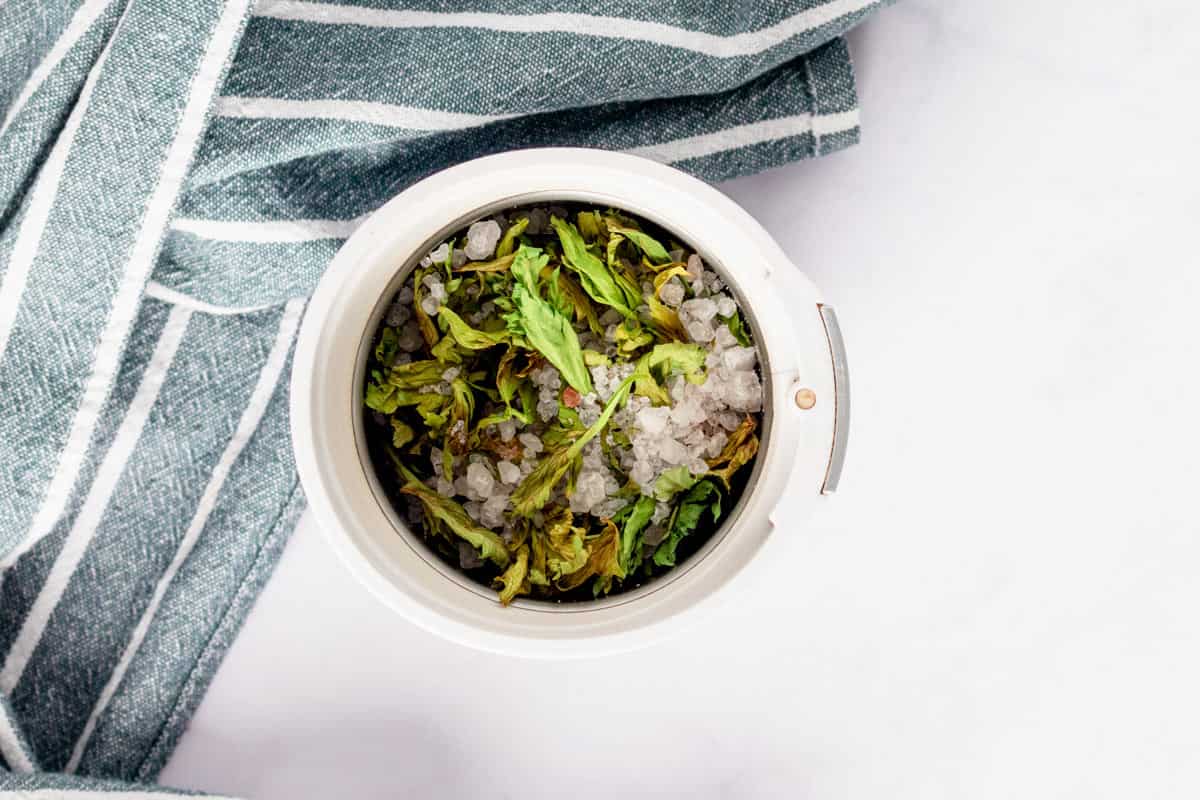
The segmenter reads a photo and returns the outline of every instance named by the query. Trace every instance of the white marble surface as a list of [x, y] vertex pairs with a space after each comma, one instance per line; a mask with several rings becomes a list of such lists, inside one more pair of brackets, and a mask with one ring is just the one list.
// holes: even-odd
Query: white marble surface
[[657, 796], [855, 798], [1191, 798], [1200, 795], [1200, 560], [1198, 399], [1200, 350], [1200, 194], [1197, 119], [1200, 15], [1191, 4], [1013, 0], [1001, 3], [906, 2], [877, 16], [853, 36], [864, 110], [864, 144], [833, 157], [734, 182], [726, 188], [764, 222], [837, 307], [848, 341], [856, 403], [843, 491], [813, 519], [776, 534], [730, 603], [698, 630], [641, 653], [577, 663], [524, 662], [469, 652], [432, 637], [386, 611], [352, 581], [309, 523], [302, 524], [163, 777], [170, 784], [269, 798]]

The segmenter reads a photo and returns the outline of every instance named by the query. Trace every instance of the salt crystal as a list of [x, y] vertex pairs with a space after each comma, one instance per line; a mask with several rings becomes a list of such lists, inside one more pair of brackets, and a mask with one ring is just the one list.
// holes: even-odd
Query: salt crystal
[[717, 430], [710, 436], [705, 453], [706, 457], [714, 458], [719, 455], [728, 440], [727, 434], [722, 430]]
[[695, 476], [699, 476], [704, 474], [708, 471], [707, 464], [704, 459], [696, 456], [693, 456], [687, 463], [687, 467], [690, 473]]
[[439, 467], [437, 482], [436, 483], [436, 491], [441, 495], [448, 498], [454, 496], [454, 484], [443, 477], [442, 478]]
[[[433, 263], [443, 264], [450, 255], [449, 244], [444, 242], [430, 252], [428, 256]], [[431, 276], [426, 276], [427, 278]]]
[[504, 512], [508, 505], [509, 496], [504, 494], [490, 496], [484, 503], [481, 510], [480, 523], [489, 528], [500, 528], [504, 522]]
[[534, 371], [531, 375], [535, 385], [543, 388], [556, 389], [561, 386], [561, 376], [557, 369], [551, 365], [548, 364], [543, 367]]
[[397, 342], [398, 346], [403, 352], [410, 353], [416, 351], [425, 343], [419, 329], [415, 324], [410, 324], [401, 330]]
[[755, 349], [750, 347], [733, 347], [724, 351], [723, 356], [723, 360], [727, 369], [733, 372], [739, 372], [753, 369], [757, 361], [757, 355]]
[[474, 521], [479, 522], [482, 512], [482, 503], [475, 501], [471, 501], [463, 504], [463, 507], [466, 512]]
[[435, 316], [442, 304], [432, 295], [428, 295], [422, 298], [420, 306], [425, 313], [430, 316]]
[[400, 365], [407, 364], [412, 362], [412, 355], [408, 352], [404, 352], [396, 355], [393, 361], [393, 365]]
[[451, 263], [452, 267], [456, 269], [465, 265], [468, 260], [465, 250], [457, 248], [453, 252]]
[[690, 456], [688, 448], [681, 443], [673, 439], [667, 438], [658, 441], [658, 452], [660, 457], [665, 461], [672, 465], [677, 465], [682, 464], [688, 460]]
[[544, 450], [544, 446], [540, 438], [532, 433], [524, 432], [519, 435], [518, 438], [524, 448], [526, 455], [536, 455]]
[[626, 501], [620, 498], [610, 497], [592, 508], [592, 515], [599, 518], [610, 518], [624, 507]]
[[606, 498], [604, 474], [598, 471], [582, 472], [576, 482], [575, 489], [570, 500], [570, 507], [573, 512], [580, 513], [589, 513], [595, 505]]
[[516, 422], [511, 419], [506, 419], [498, 424], [498, 429], [501, 440], [507, 442], [512, 440], [516, 433]]
[[714, 350], [723, 350], [730, 347], [736, 346], [739, 342], [727, 325], [722, 324], [717, 327], [715, 333], [715, 345]]
[[491, 257], [502, 234], [500, 226], [495, 220], [487, 220], [473, 223], [468, 229], [467, 233], [466, 256], [471, 260], [481, 260]]
[[726, 403], [732, 409], [744, 411], [758, 411], [762, 404], [762, 388], [757, 375], [753, 372], [735, 372], [724, 385], [723, 390]]
[[732, 298], [725, 294], [721, 294], [716, 298], [717, 312], [719, 316], [727, 318], [732, 317], [737, 311], [737, 304]]
[[693, 395], [685, 395], [685, 398], [672, 409], [670, 418], [673, 425], [680, 429], [688, 428], [697, 424], [705, 419], [706, 415], [697, 396]]
[[497, 462], [497, 469], [501, 480], [504, 484], [511, 485], [515, 484], [520, 480], [521, 474], [518, 466], [507, 460], [502, 460]]
[[642, 460], [638, 460], [629, 472], [629, 477], [644, 490], [651, 487], [657, 476], [652, 465], [649, 461]]
[[469, 543], [461, 540], [458, 544], [459, 565], [461, 569], [467, 570], [477, 568], [483, 565], [484, 561], [479, 552]]
[[686, 263], [686, 267], [690, 277], [693, 281], [701, 278], [703, 271], [703, 263], [698, 254], [691, 254]]
[[468, 484], [480, 498], [487, 498], [491, 496], [494, 485], [494, 478], [488, 468], [482, 463], [475, 462], [469, 465], [466, 476]]
[[406, 508], [406, 518], [410, 524], [415, 525], [420, 524], [424, 518], [423, 504], [415, 498], [410, 497], [409, 501]]
[[669, 251], [668, 255], [672, 263], [673, 262], [678, 262], [682, 261], [685, 251], [681, 248], [677, 248]]
[[713, 340], [715, 334], [711, 325], [697, 321], [689, 321], [686, 325], [686, 331], [693, 342], [700, 343], [704, 343]]
[[727, 411], [718, 415], [717, 419], [722, 428], [728, 431], [733, 431], [737, 429], [741, 423], [741, 419], [737, 413]]
[[717, 313], [717, 303], [708, 298], [693, 298], [682, 303], [680, 310], [681, 314], [692, 320], [706, 323], [713, 319]]
[[445, 286], [440, 282], [436, 282], [429, 286], [429, 295], [439, 301], [444, 301], [447, 297], [447, 292]]
[[687, 391], [686, 387], [687, 385], [685, 379], [681, 376], [676, 376], [669, 381], [668, 386], [668, 391], [673, 402], [678, 403], [682, 401]]
[[454, 480], [454, 485], [455, 493], [469, 499], [478, 499], [478, 496], [474, 489], [465, 476], [461, 475]]
[[395, 299], [395, 303], [403, 305], [411, 305], [414, 296], [413, 289], [408, 286], [404, 286], [398, 293]]
[[448, 367], [442, 374], [442, 379], [449, 382], [455, 380], [460, 374], [460, 367]]
[[559, 404], [556, 398], [552, 395], [548, 397], [543, 397], [537, 402], [536, 410], [539, 416], [542, 420], [547, 422], [555, 418], [558, 414], [559, 408]]
[[650, 558], [656, 548], [667, 536], [668, 531], [665, 525], [661, 523], [656, 523], [647, 527], [643, 534], [642, 550], [643, 558]]
[[671, 411], [666, 407], [650, 407], [639, 411], [636, 418], [639, 429], [651, 436], [657, 436], [665, 430]]
[[528, 235], [533, 235], [549, 232], [549, 216], [545, 210], [540, 208], [535, 208], [528, 214], [529, 223], [525, 231]]
[[402, 325], [411, 318], [411, 311], [408, 305], [396, 302], [389, 308], [385, 324], [392, 327], [398, 327]]
[[599, 322], [605, 326], [620, 322], [623, 318], [620, 312], [613, 308], [609, 307], [599, 316]]
[[685, 289], [677, 278], [672, 278], [663, 285], [660, 292], [660, 300], [669, 307], [678, 308], [683, 301], [685, 296]]

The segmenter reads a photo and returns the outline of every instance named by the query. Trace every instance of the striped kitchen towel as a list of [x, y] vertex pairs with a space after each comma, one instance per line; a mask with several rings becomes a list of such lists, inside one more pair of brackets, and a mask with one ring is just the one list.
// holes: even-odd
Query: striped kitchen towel
[[580, 144], [634, 152], [716, 181], [840, 149], [858, 140], [858, 114], [849, 54], [840, 36], [880, 4], [875, 0], [673, 0], [651, 3], [628, 0], [186, 0], [4, 0], [0, 5], [0, 632], [0, 789], [59, 797], [155, 780], [304, 507], [288, 443], [287, 382], [291, 351], [306, 297], [340, 243], [364, 216], [415, 180], [460, 160], [513, 148]]

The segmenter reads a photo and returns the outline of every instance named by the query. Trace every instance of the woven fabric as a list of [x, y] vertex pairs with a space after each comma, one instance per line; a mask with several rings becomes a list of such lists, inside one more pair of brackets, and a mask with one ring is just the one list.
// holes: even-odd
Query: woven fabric
[[514, 148], [565, 145], [607, 148], [640, 154], [715, 181], [842, 149], [858, 140], [858, 113], [850, 57], [841, 35], [880, 4], [874, 0], [776, 0], [769, 2], [574, 0], [359, 0], [352, 4], [287, 0], [8, 0], [0, 4], [0, 565], [0, 789], [60, 796], [104, 790], [140, 797], [161, 770], [303, 508], [287, 431], [287, 372], [306, 297], [336, 249], [363, 217], [416, 180], [459, 161]]

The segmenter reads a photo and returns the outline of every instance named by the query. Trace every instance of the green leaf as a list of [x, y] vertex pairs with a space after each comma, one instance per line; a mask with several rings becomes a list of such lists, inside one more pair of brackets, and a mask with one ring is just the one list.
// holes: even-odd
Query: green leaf
[[625, 324], [619, 325], [614, 333], [619, 354], [629, 356], [654, 341], [654, 335], [640, 325], [627, 320]]
[[388, 384], [378, 371], [374, 371], [371, 380], [366, 387], [364, 398], [364, 404], [369, 408], [385, 414], [392, 414], [400, 406], [396, 387]]
[[574, 305], [564, 292], [561, 282], [559, 272], [560, 268], [556, 267], [551, 274], [548, 284], [548, 290], [547, 297], [552, 306], [562, 315], [568, 317], [574, 312]]
[[654, 498], [642, 495], [632, 505], [630, 513], [625, 517], [621, 535], [620, 563], [625, 574], [630, 574], [641, 564], [641, 537], [644, 530], [648, 525], [656, 506]]
[[735, 312], [733, 315], [727, 318], [722, 318], [730, 331], [741, 346], [746, 347], [751, 346], [751, 340], [748, 333], [745, 329], [744, 322], [739, 312]]
[[696, 482], [697, 478], [692, 475], [686, 466], [680, 465], [662, 472], [655, 483], [654, 492], [655, 499], [664, 502], [669, 502], [677, 493], [690, 489]]
[[467, 323], [455, 312], [443, 305], [439, 310], [438, 317], [440, 326], [461, 346], [470, 350], [483, 350], [509, 341], [510, 335], [506, 329], [493, 332], [480, 331], [472, 327]]
[[728, 489], [734, 473], [757, 455], [759, 444], [758, 438], [754, 433], [757, 423], [753, 416], [747, 415], [739, 426], [729, 437], [720, 454], [707, 461], [711, 475], [721, 480]]
[[660, 242], [642, 231], [622, 225], [615, 218], [609, 217], [605, 221], [609, 231], [623, 236], [635, 244], [652, 263], [658, 264], [669, 263], [671, 259], [668, 252]]
[[511, 269], [513, 276], [528, 293], [538, 296], [541, 270], [549, 263], [549, 257], [538, 248], [522, 245], [516, 254]]
[[689, 338], [676, 312], [664, 304], [655, 295], [648, 295], [646, 300], [653, 325], [656, 331], [661, 337], [678, 342], [687, 342]]
[[686, 278], [689, 274], [687, 268], [681, 265], [677, 265], [664, 269], [655, 276], [653, 281], [655, 298], [661, 298], [661, 290], [671, 279], [677, 277]]
[[392, 441], [393, 447], [398, 449], [403, 447], [414, 439], [414, 433], [411, 427], [399, 419], [392, 418], [391, 423], [393, 430], [393, 437]]
[[685, 343], [663, 343], [655, 346], [645, 358], [646, 367], [651, 370], [665, 368], [668, 374], [692, 374], [704, 368], [707, 352], [702, 345]]
[[445, 336], [432, 347], [430, 352], [443, 371], [450, 365], [457, 365], [463, 362], [465, 348], [459, 347], [458, 342], [451, 336]]
[[683, 343], [663, 343], [657, 345], [638, 360], [632, 376], [636, 383], [636, 393], [650, 399], [657, 405], [666, 405], [670, 403], [670, 398], [659, 382], [658, 377], [665, 378], [674, 375], [682, 374], [690, 379], [694, 376], [700, 375], [705, 363], [707, 353], [701, 345]]
[[[471, 418], [474, 412], [474, 395], [468, 383], [461, 378], [455, 378], [451, 383], [450, 413], [445, 436], [444, 452], [462, 456], [467, 453]], [[448, 479], [450, 470], [446, 469]]]
[[510, 330], [520, 335], [558, 369], [567, 383], [583, 394], [591, 393], [592, 389], [590, 375], [584, 363], [578, 337], [569, 319], [540, 297], [536, 278], [548, 259], [537, 250], [523, 245], [518, 252], [513, 264], [513, 272], [519, 280], [513, 289], [514, 312], [506, 316]]
[[583, 356], [585, 365], [589, 367], [600, 366], [609, 366], [612, 362], [608, 356], [602, 353], [588, 349], [583, 349]]
[[389, 366], [398, 349], [398, 335], [395, 328], [387, 327], [382, 330], [374, 352], [375, 359], [385, 366]]
[[573, 514], [565, 507], [552, 514], [548, 514], [542, 530], [533, 532], [535, 541], [540, 540], [545, 552], [545, 571], [549, 580], [557, 580], [584, 567], [589, 556], [584, 546], [586, 529], [573, 526]]
[[563, 262], [579, 276], [580, 282], [587, 294], [597, 302], [615, 309], [628, 318], [636, 318], [633, 308], [637, 300], [631, 304], [627, 288], [621, 284], [627, 282], [617, 276], [596, 256], [591, 253], [579, 232], [572, 224], [553, 216], [550, 221], [557, 233], [563, 249]]
[[497, 258], [506, 256], [514, 252], [517, 240], [527, 227], [529, 223], [528, 217], [522, 217], [509, 226], [499, 241], [495, 253]]
[[455, 271], [459, 273], [482, 273], [505, 272], [509, 270], [514, 256], [510, 253], [485, 262], [467, 262]]
[[676, 562], [676, 550], [681, 540], [694, 531], [700, 522], [704, 511], [709, 510], [714, 521], [720, 518], [721, 510], [721, 492], [715, 481], [703, 480], [694, 485], [683, 498], [672, 517], [667, 537], [654, 552], [653, 562], [660, 567], [674, 567]]
[[387, 383], [399, 389], [415, 389], [439, 383], [447, 367], [435, 360], [421, 360], [402, 364], [394, 365], [387, 374]]
[[577, 220], [578, 228], [583, 238], [588, 242], [592, 242], [601, 237], [601, 226], [602, 222], [600, 212], [594, 211], [582, 211], [577, 214]]
[[628, 397], [633, 380], [631, 375], [613, 392], [596, 422], [584, 431], [569, 447], [559, 448], [547, 454], [532, 472], [524, 478], [512, 493], [511, 498], [514, 514], [527, 517], [544, 507], [555, 487], [565, 475], [586, 444], [602, 431], [616, 411]]
[[521, 380], [514, 374], [514, 363], [518, 350], [510, 346], [505, 352], [498, 363], [496, 377], [497, 387], [501, 400], [509, 406], [516, 393]]
[[482, 557], [503, 568], [509, 564], [510, 556], [503, 540], [498, 534], [475, 523], [457, 501], [442, 496], [418, 481], [410, 480], [400, 489], [402, 493], [413, 496], [420, 500], [429, 514], [444, 524], [453, 533], [469, 543], [479, 551]]
[[413, 406], [425, 422], [427, 426], [434, 430], [439, 430], [445, 424], [447, 407], [450, 399], [438, 393], [428, 393], [399, 388], [390, 383], [382, 382], [380, 374], [375, 372], [375, 380], [366, 387], [364, 403], [368, 408], [390, 415], [403, 406]]
[[560, 404], [557, 417], [560, 426], [569, 429], [577, 428], [582, 429], [582, 424], [576, 410]]
[[589, 556], [583, 568], [563, 577], [556, 585], [562, 590], [567, 591], [581, 586], [588, 580], [594, 577], [598, 579], [594, 587], [596, 594], [606, 593], [611, 586], [613, 579], [623, 578], [626, 574], [620, 565], [620, 534], [615, 525], [609, 520], [600, 534], [586, 538], [584, 544]]
[[522, 547], [518, 550], [516, 558], [501, 575], [494, 580], [493, 586], [499, 590], [498, 599], [503, 606], [508, 606], [525, 585], [528, 574], [529, 558], [529, 551], [527, 547]]
[[423, 298], [424, 287], [422, 282], [426, 273], [425, 269], [418, 268], [414, 271], [413, 284], [414, 297], [413, 302], [413, 312], [418, 322], [419, 329], [428, 347], [432, 348], [438, 341], [437, 328], [422, 307], [421, 302]]

